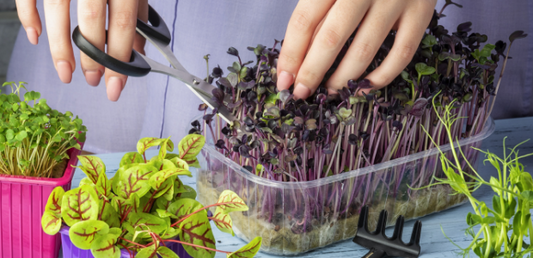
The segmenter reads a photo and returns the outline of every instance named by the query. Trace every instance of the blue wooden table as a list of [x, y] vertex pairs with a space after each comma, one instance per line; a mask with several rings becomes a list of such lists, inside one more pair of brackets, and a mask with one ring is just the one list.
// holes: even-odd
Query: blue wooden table
[[[460, 246], [465, 247], [470, 243], [471, 238], [464, 235], [463, 231], [466, 227], [465, 219], [468, 212], [474, 211], [468, 203], [464, 205], [421, 218], [423, 224], [421, 241], [422, 253], [420, 257], [457, 257], [457, 248], [442, 234], [441, 227], [449, 238]], [[518, 143], [533, 137], [533, 117], [502, 120], [496, 120], [496, 132], [483, 142], [482, 149], [488, 149], [501, 157], [503, 152], [502, 146], [503, 140], [507, 135], [506, 146], [513, 147]], [[351, 240], [347, 240], [316, 250], [304, 254], [298, 257], [360, 257], [366, 254], [367, 250], [355, 244]], [[213, 229], [218, 249], [226, 251], [233, 251], [246, 244], [236, 237], [220, 232], [213, 224]], [[113, 153], [96, 155], [105, 161], [108, 177], [112, 177], [118, 168], [120, 159], [125, 153]], [[478, 159], [478, 170], [482, 176], [486, 178], [497, 175], [495, 170], [491, 165], [483, 166], [482, 159]], [[484, 187], [475, 192], [475, 197], [490, 204], [493, 193], [491, 189]], [[533, 139], [520, 147], [520, 154], [533, 152]], [[84, 175], [81, 170], [76, 170], [73, 181], [72, 187], [77, 187]], [[193, 169], [193, 178], [184, 177], [181, 181], [196, 189], [196, 176]], [[409, 239], [414, 222], [406, 222], [404, 229], [404, 239]], [[522, 160], [526, 167], [526, 171], [533, 172], [533, 156]], [[262, 253], [258, 253], [257, 257], [280, 257]], [[392, 228], [387, 230], [389, 236], [392, 235]], [[221, 253], [217, 253], [217, 257], [226, 257]], [[152, 151], [150, 154], [155, 155], [156, 151]]]

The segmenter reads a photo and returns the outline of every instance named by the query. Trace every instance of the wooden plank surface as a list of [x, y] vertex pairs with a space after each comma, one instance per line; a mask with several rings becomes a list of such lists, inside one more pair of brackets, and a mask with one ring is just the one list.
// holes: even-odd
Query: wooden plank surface
[[[463, 230], [467, 227], [465, 222], [466, 214], [473, 211], [469, 203], [464, 205], [421, 218], [423, 224], [421, 241], [422, 253], [420, 257], [424, 258], [457, 257], [457, 248], [442, 234], [441, 227], [449, 238], [460, 246], [465, 247], [470, 243], [471, 239], [464, 235]], [[496, 120], [496, 131], [488, 138], [484, 140], [481, 149], [489, 150], [499, 156], [503, 155], [502, 141], [507, 135], [506, 146], [513, 147], [518, 143], [533, 137], [533, 117], [501, 120]], [[300, 255], [299, 257], [361, 257], [366, 254], [367, 250], [355, 244], [349, 239], [329, 246]], [[228, 251], [234, 251], [246, 243], [235, 237], [221, 232], [213, 225], [214, 234], [217, 241], [217, 249]], [[97, 155], [105, 162], [107, 177], [112, 177], [118, 168], [120, 159], [124, 153], [113, 153]], [[483, 187], [474, 193], [475, 197], [490, 205], [493, 194], [491, 188]], [[495, 170], [491, 165], [483, 166], [483, 158], [478, 158], [478, 171], [485, 178], [497, 175]], [[521, 154], [533, 152], [533, 139], [522, 145], [519, 149]], [[409, 239], [414, 222], [405, 222], [403, 239]], [[529, 157], [522, 160], [526, 170], [531, 173], [533, 166], [533, 157]], [[76, 170], [72, 186], [76, 187], [84, 176], [82, 171]], [[193, 169], [193, 177], [181, 180], [186, 184], [196, 188], [196, 176]], [[271, 257], [281, 257], [260, 253], [256, 257], [266, 258]], [[387, 233], [392, 236], [392, 228], [388, 228]], [[225, 257], [225, 254], [218, 253], [216, 257]], [[152, 156], [157, 151], [149, 151]]]

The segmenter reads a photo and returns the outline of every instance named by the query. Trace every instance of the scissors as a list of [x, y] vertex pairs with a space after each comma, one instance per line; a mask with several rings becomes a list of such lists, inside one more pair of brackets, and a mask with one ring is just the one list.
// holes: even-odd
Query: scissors
[[[154, 45], [165, 57], [172, 67], [157, 62], [133, 50], [131, 57], [129, 62], [122, 62], [110, 56], [93, 45], [88, 40], [82, 36], [78, 26], [74, 30], [72, 36], [74, 42], [82, 52], [100, 64], [112, 70], [128, 76], [141, 77], [146, 75], [151, 72], [160, 73], [171, 76], [180, 80], [197, 96], [212, 109], [217, 111], [218, 115], [230, 125], [235, 119], [231, 112], [223, 105], [217, 104], [213, 98], [212, 92], [216, 87], [208, 83], [202, 79], [189, 73], [181, 64], [173, 53], [169, 45], [171, 41], [170, 33], [166, 24], [157, 12], [149, 5], [149, 24], [137, 19], [136, 31]], [[223, 102], [228, 103], [231, 99], [227, 94]]]

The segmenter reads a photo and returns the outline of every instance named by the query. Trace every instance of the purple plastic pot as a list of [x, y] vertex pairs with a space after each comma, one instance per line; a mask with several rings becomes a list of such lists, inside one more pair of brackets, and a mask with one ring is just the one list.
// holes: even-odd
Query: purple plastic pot
[[[59, 232], [61, 234], [62, 246], [63, 258], [94, 258], [90, 250], [83, 250], [76, 247], [71, 241], [69, 235], [69, 226], [62, 226]], [[181, 258], [193, 258], [185, 250], [181, 244], [175, 243], [168, 243], [166, 246], [174, 252]], [[130, 255], [127, 250], [121, 249], [121, 258], [130, 258]]]

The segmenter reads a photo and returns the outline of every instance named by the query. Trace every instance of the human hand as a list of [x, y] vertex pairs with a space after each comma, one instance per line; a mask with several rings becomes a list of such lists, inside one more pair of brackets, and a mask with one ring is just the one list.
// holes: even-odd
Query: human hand
[[278, 61], [278, 77], [277, 86], [278, 90], [288, 89], [294, 82], [294, 94], [296, 98], [307, 98], [315, 91], [348, 38], [355, 30], [359, 26], [357, 33], [346, 54], [339, 65], [326, 84], [329, 94], [336, 94], [337, 90], [347, 85], [347, 81], [351, 79], [358, 79], [367, 68], [391, 29], [397, 30], [395, 42], [389, 54], [377, 69], [366, 76], [373, 88], [378, 89], [388, 85], [407, 66], [414, 55], [428, 25], [431, 20], [437, 0], [362, 0], [358, 1], [346, 0], [303, 0], [298, 2], [289, 22], [283, 44]]
[[[107, 0], [78, 0], [78, 20], [80, 31], [86, 39], [101, 50], [105, 51], [106, 37], [106, 8], [108, 12], [107, 54], [121, 61], [130, 61], [132, 47], [143, 54], [144, 38], [136, 33], [136, 22], [138, 17], [147, 22], [148, 17], [148, 0], [133, 0], [127, 1]], [[69, 84], [76, 66], [71, 39], [70, 16], [70, 0], [44, 0], [44, 10], [46, 26], [51, 53], [55, 68], [61, 81]], [[88, 84], [96, 87], [105, 73], [108, 100], [117, 101], [128, 77], [108, 69], [97, 63], [82, 52], [80, 56], [81, 67]], [[34, 45], [38, 44], [38, 39], [42, 31], [41, 23], [35, 0], [16, 0], [16, 4], [19, 18], [27, 34], [28, 40]]]

